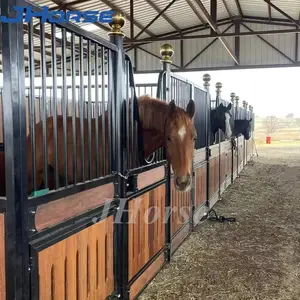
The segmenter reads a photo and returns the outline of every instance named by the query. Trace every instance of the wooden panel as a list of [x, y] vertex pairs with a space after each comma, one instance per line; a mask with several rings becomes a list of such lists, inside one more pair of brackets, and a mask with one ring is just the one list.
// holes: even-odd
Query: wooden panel
[[39, 300], [57, 300], [68, 299], [89, 300], [104, 299], [113, 292], [114, 288], [113, 259], [113, 215], [106, 219], [87, 228], [43, 250], [38, 254], [39, 270]]
[[173, 239], [171, 243], [171, 253], [175, 253], [174, 252], [181, 244], [188, 235], [190, 232], [190, 224], [186, 224], [181, 230]]
[[171, 210], [172, 208], [171, 215], [171, 236], [173, 236], [189, 219], [191, 215], [191, 191], [184, 192], [180, 192], [175, 189], [175, 185], [172, 177], [171, 180]]
[[134, 299], [138, 294], [144, 287], [147, 284], [151, 281], [161, 268], [163, 266], [165, 258], [164, 257], [164, 253], [161, 253], [149, 267], [145, 270], [131, 286], [130, 289], [130, 299]]
[[163, 166], [161, 166], [148, 171], [142, 173], [138, 175], [137, 180], [138, 189], [141, 189], [157, 182], [164, 179], [165, 175], [165, 167]]
[[40, 231], [44, 229], [55, 225], [61, 222], [95, 208], [101, 206], [107, 201], [112, 201], [114, 196], [114, 188], [113, 183], [109, 183], [89, 190], [80, 192], [70, 196], [57, 200], [38, 206], [35, 217], [35, 225], [37, 230]]
[[206, 180], [207, 164], [205, 164], [195, 170], [195, 180], [196, 184], [195, 193], [195, 208], [199, 207], [201, 205], [207, 200]]
[[200, 163], [205, 161], [206, 159], [206, 155], [205, 148], [201, 149], [194, 151], [194, 165], [200, 164]]
[[0, 300], [5, 300], [6, 298], [6, 285], [5, 266], [5, 221], [4, 214], [0, 214]]
[[162, 249], [165, 243], [165, 225], [164, 221], [165, 217], [165, 198], [166, 188], [164, 183], [158, 187], [146, 193], [139, 197], [129, 201], [129, 273], [128, 275], [130, 281], [141, 269], [158, 251]]
[[210, 181], [209, 183], [210, 187], [209, 189], [210, 197], [217, 193], [219, 189], [219, 156], [210, 159], [210, 171], [209, 175]]

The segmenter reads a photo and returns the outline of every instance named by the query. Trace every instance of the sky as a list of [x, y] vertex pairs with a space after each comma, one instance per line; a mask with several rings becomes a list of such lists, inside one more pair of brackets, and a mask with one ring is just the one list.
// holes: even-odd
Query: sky
[[[300, 86], [300, 67], [293, 67], [291, 68], [279, 68], [244, 70], [232, 70], [201, 72], [194, 72], [176, 73], [179, 75], [193, 82], [198, 85], [203, 86], [203, 82], [202, 78], [205, 73], [211, 74], [211, 82], [210, 91], [213, 99], [215, 96], [215, 85], [218, 81], [222, 83], [222, 93], [221, 95], [224, 100], [230, 100], [230, 93], [235, 92], [240, 98], [240, 106], [244, 100], [254, 107], [255, 114], [261, 117], [273, 115], [279, 117], [283, 117], [292, 112], [295, 117], [300, 117], [300, 100], [298, 87]], [[135, 79], [136, 83], [157, 83], [158, 74], [135, 74]], [[36, 85], [40, 85], [40, 78], [36, 78]], [[47, 85], [52, 83], [51, 78], [47, 78]], [[71, 78], [68, 77], [67, 84], [71, 84]], [[0, 73], [0, 86], [2, 86], [2, 78]], [[29, 83], [27, 78], [26, 84]], [[58, 85], [60, 80], [58, 78]]]
[[[221, 82], [222, 86], [221, 95], [224, 100], [230, 100], [230, 93], [233, 92], [240, 97], [240, 106], [243, 100], [247, 101], [250, 105], [254, 106], [255, 114], [261, 117], [273, 115], [279, 117], [283, 117], [292, 112], [294, 116], [300, 117], [300, 99], [298, 87], [300, 87], [300, 67], [293, 67], [291, 68], [274, 68], [264, 69], [215, 71], [203, 72], [194, 72], [176, 73], [179, 75], [193, 82], [198, 85], [203, 86], [202, 76], [206, 73], [210, 74], [211, 78], [210, 92], [213, 98], [215, 97], [215, 86], [216, 82]], [[157, 74], [147, 75], [141, 74], [136, 76], [136, 82], [157, 82]]]

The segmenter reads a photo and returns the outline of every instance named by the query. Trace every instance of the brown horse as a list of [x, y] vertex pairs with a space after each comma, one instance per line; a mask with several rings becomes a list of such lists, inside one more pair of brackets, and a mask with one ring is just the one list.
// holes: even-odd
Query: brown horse
[[[190, 100], [185, 111], [181, 108], [177, 107], [172, 100], [168, 105], [166, 102], [146, 96], [141, 96], [138, 101], [139, 119], [140, 117], [144, 143], [144, 155], [147, 157], [160, 148], [166, 146], [167, 161], [171, 164], [174, 174], [175, 185], [178, 190], [185, 191], [191, 186], [191, 164], [193, 157], [194, 145], [194, 141], [196, 137], [196, 131], [192, 121], [195, 111], [195, 105], [193, 100]], [[100, 115], [98, 121], [98, 138], [99, 144], [96, 152], [96, 119], [91, 119], [91, 172], [92, 178], [96, 178], [96, 157], [98, 157], [99, 163], [99, 177], [109, 174], [109, 131], [105, 130], [105, 136], [102, 135], [102, 119]], [[80, 118], [75, 118], [76, 126], [76, 162], [77, 166], [76, 181], [82, 183], [82, 158], [81, 147], [83, 144], [84, 150], [85, 179], [88, 180], [89, 169], [88, 119], [84, 119], [84, 133], [82, 139], [80, 128]], [[36, 155], [36, 186], [40, 186], [43, 180], [43, 162], [42, 147], [43, 141], [42, 122], [40, 121], [35, 125], [36, 139], [35, 153]], [[73, 139], [72, 116], [66, 118], [67, 150], [66, 154], [67, 158], [67, 179], [69, 184], [74, 184], [73, 165]], [[57, 115], [57, 150], [58, 172], [59, 176], [65, 176], [64, 145], [64, 137], [63, 116]], [[53, 115], [46, 120], [47, 136], [47, 154], [48, 164], [53, 167], [55, 161], [54, 152]], [[28, 194], [33, 190], [32, 165], [32, 160], [30, 138], [30, 133], [27, 138]], [[108, 128], [108, 114], [106, 110], [105, 115], [105, 129]], [[103, 141], [105, 145], [105, 154], [103, 155]]]

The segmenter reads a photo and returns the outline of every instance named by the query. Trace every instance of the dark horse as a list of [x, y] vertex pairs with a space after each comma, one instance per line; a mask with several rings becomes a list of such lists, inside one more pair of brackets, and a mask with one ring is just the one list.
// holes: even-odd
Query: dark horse
[[252, 118], [250, 120], [246, 119], [243, 120], [243, 119], [234, 120], [234, 125], [233, 132], [235, 137], [237, 137], [242, 134], [246, 140], [249, 140], [251, 137], [252, 130], [251, 126]]
[[232, 131], [231, 121], [231, 117], [232, 117], [230, 112], [232, 105], [231, 103], [226, 106], [225, 106], [221, 103], [219, 106], [214, 109], [213, 108], [210, 112], [210, 124], [211, 140], [211, 144], [214, 143], [214, 138], [219, 129], [222, 130], [225, 135], [225, 138], [232, 138], [233, 130]]

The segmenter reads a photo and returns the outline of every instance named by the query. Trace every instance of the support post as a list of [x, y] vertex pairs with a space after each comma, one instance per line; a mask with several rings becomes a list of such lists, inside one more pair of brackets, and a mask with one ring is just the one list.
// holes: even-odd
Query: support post
[[254, 132], [253, 128], [254, 128], [253, 124], [254, 120], [253, 115], [253, 106], [251, 105], [249, 105], [249, 117], [252, 118], [251, 127], [251, 137], [252, 141], [251, 146], [251, 159], [254, 155]]
[[205, 124], [206, 142], [206, 170], [207, 168], [206, 177], [206, 205], [209, 209], [209, 201], [210, 197], [209, 182], [210, 170], [210, 166], [209, 162], [211, 154], [210, 151], [211, 135], [210, 112], [211, 110], [210, 105], [210, 101], [211, 101], [209, 89], [211, 77], [209, 74], [204, 74], [203, 77], [204, 84], [204, 88], [206, 91], [206, 120]]
[[[247, 149], [247, 144], [245, 138], [243, 140], [243, 166], [245, 166], [247, 162], [247, 157], [246, 153], [247, 151], [246, 147]], [[245, 100], [242, 102], [243, 108], [243, 119], [246, 120], [247, 118], [247, 103]]]
[[[173, 47], [169, 44], [165, 44], [161, 46], [160, 50], [162, 69], [165, 73], [162, 79], [162, 100], [169, 102], [171, 99], [171, 85], [170, 68], [172, 61], [171, 59], [174, 53]], [[165, 253], [165, 261], [169, 263], [171, 259], [171, 213], [168, 216], [167, 221], [165, 225], [165, 242], [166, 246]], [[171, 189], [171, 170], [169, 162], [166, 169], [167, 174], [166, 191], [165, 212], [171, 212], [171, 196], [172, 198]]]
[[[222, 137], [221, 139], [222, 133], [222, 132], [219, 128], [218, 131], [216, 135], [216, 140], [218, 144], [219, 151], [219, 169], [218, 167], [219, 174], [218, 179], [219, 183], [218, 185], [219, 189], [218, 194], [219, 200], [221, 196], [221, 162], [222, 164], [221, 155], [221, 143]], [[216, 108], [220, 105], [221, 99], [221, 92], [222, 84], [221, 82], [217, 82], [215, 88], [216, 86]]]
[[[236, 96], [235, 99], [235, 120], [236, 120], [240, 119], [239, 108], [239, 96]], [[237, 136], [237, 144], [236, 142], [237, 150], [237, 158], [236, 156], [237, 164], [237, 178], [239, 174], [239, 152], [240, 154], [239, 149], [239, 139]]]
[[[235, 96], [236, 96], [234, 92], [233, 91], [230, 95], [230, 100], [232, 104], [232, 112], [233, 110], [232, 119], [232, 125], [233, 125], [232, 127], [234, 132], [234, 127], [235, 113], [234, 102]], [[231, 170], [231, 183], [233, 183], [234, 179], [234, 148], [232, 144], [231, 150], [232, 148], [231, 152], [232, 160], [231, 158], [232, 163]]]
[[[23, 21], [16, 23], [0, 23], [0, 36], [2, 47], [2, 61], [3, 83], [2, 99], [3, 111], [3, 126], [5, 146], [4, 148], [5, 162], [6, 197], [5, 216], [5, 249], [6, 299], [20, 299], [29, 300], [29, 274], [30, 268], [28, 226], [28, 198], [27, 194], [28, 188], [26, 126], [25, 81], [24, 48]], [[0, 1], [0, 6], [1, 16], [15, 19], [18, 13], [12, 8], [20, 3], [16, 0], [9, 0], [7, 1]]]
[[125, 24], [125, 18], [121, 13], [117, 12], [113, 17], [112, 21], [109, 25], [112, 31], [108, 33], [111, 42], [117, 46], [118, 50], [112, 53], [112, 69], [114, 76], [113, 89], [114, 93], [111, 115], [114, 116], [114, 123], [112, 119], [112, 139], [114, 139], [115, 149], [111, 149], [114, 154], [114, 160], [112, 170], [118, 174], [117, 182], [115, 182], [115, 197], [119, 202], [118, 208], [122, 207], [122, 212], [120, 217], [118, 216], [119, 220], [116, 221], [117, 211], [115, 215], [114, 249], [114, 261], [115, 287], [118, 297], [125, 300], [128, 300], [130, 291], [129, 289], [128, 266], [129, 263], [128, 258], [128, 202], [126, 198], [126, 186], [127, 180], [121, 175], [125, 173], [126, 159], [126, 140], [124, 146], [122, 132], [126, 126], [121, 122], [124, 120], [125, 108], [126, 103], [125, 98], [126, 93], [125, 88], [125, 54], [123, 46], [123, 40], [125, 35], [122, 31], [122, 29]]

